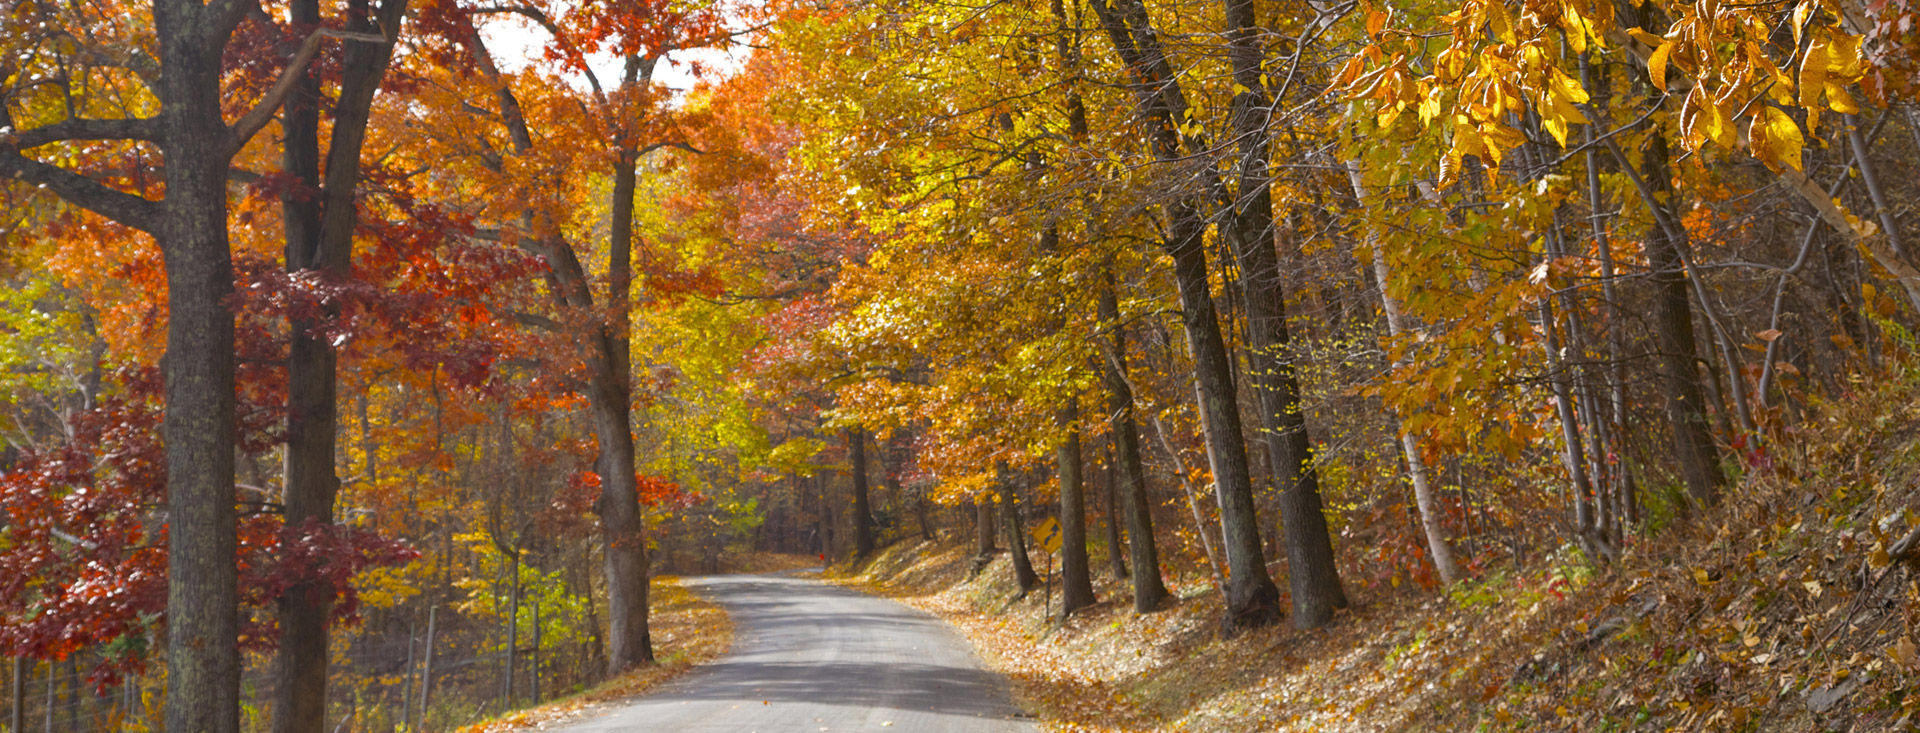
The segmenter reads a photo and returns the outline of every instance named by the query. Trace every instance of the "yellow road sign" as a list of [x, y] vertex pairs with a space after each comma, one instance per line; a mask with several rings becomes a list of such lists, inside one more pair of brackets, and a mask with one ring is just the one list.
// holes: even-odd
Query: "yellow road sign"
[[1048, 518], [1031, 529], [1030, 533], [1036, 544], [1049, 553], [1058, 552], [1062, 545], [1060, 529], [1057, 521], [1053, 518]]

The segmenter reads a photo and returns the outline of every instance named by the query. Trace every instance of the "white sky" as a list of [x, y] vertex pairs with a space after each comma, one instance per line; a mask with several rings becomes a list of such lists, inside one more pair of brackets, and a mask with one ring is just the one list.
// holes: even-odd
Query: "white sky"
[[[517, 16], [497, 15], [479, 29], [504, 71], [517, 73], [541, 58], [543, 47], [550, 38], [545, 31]], [[668, 56], [670, 63], [660, 65], [655, 71], [655, 80], [680, 93], [692, 89], [696, 81], [688, 62], [698, 62], [706, 67], [706, 81], [716, 81], [739, 71], [747, 61], [752, 49], [743, 45], [735, 44], [725, 49], [697, 49], [671, 52]], [[589, 63], [602, 84], [610, 87], [617, 83], [622, 67], [621, 60], [611, 54], [597, 54], [589, 57]], [[570, 80], [580, 89], [588, 88], [583, 76]]]

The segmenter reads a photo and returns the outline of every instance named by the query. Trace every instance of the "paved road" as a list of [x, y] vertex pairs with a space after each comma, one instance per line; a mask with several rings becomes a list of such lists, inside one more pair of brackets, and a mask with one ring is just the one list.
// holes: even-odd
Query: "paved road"
[[580, 733], [618, 731], [710, 731], [773, 733], [783, 731], [940, 731], [954, 733], [1037, 732], [1011, 702], [1005, 680], [985, 670], [958, 633], [941, 621], [897, 603], [814, 581], [773, 575], [739, 575], [687, 579], [690, 584], [724, 606], [735, 624], [732, 653], [626, 706], [563, 729]]

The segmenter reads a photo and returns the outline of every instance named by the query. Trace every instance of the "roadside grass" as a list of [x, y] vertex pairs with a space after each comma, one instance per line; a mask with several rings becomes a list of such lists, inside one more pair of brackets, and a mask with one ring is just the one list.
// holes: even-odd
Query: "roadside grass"
[[496, 733], [551, 728], [613, 708], [728, 652], [734, 627], [722, 608], [690, 591], [677, 576], [657, 576], [650, 585], [652, 608], [650, 630], [657, 657], [656, 664], [624, 674], [587, 690], [531, 707], [510, 711], [488, 720], [458, 729], [463, 733]]
[[1920, 720], [1920, 549], [1902, 553], [1899, 541], [1920, 529], [1920, 374], [1910, 370], [1891, 378], [1859, 382], [1848, 399], [1813, 406], [1760, 457], [1751, 455], [1723, 503], [1630, 544], [1619, 563], [1595, 567], [1569, 547], [1497, 566], [1444, 592], [1349, 588], [1354, 604], [1325, 629], [1304, 632], [1284, 626], [1227, 636], [1220, 632], [1221, 601], [1203, 577], [1169, 578], [1181, 597], [1154, 614], [1133, 614], [1126, 586], [1106, 577], [1097, 589], [1102, 603], [1063, 623], [1048, 616], [1042, 592], [1015, 599], [1004, 554], [975, 574], [966, 548], [919, 542], [896, 543], [858, 567], [836, 567], [828, 578], [925, 609], [960, 627], [988, 662], [1011, 678], [1019, 704], [1052, 730], [1122, 731], [1171, 730], [1241, 731], [1610, 730], [1843, 731], [1912, 730]]

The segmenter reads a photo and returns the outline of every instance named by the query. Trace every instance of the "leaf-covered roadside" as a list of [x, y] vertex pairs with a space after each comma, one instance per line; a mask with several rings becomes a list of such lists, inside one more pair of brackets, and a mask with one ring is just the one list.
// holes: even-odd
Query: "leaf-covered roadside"
[[724, 609], [691, 591], [678, 576], [657, 576], [651, 584], [653, 640], [660, 653], [656, 664], [643, 667], [586, 691], [533, 708], [513, 711], [498, 718], [461, 728], [462, 733], [501, 733], [507, 731], [542, 730], [591, 716], [650, 690], [726, 653], [731, 647], [733, 626]]
[[1776, 445], [1772, 469], [1745, 477], [1724, 508], [1637, 544], [1614, 570], [1594, 571], [1569, 550], [1497, 568], [1439, 598], [1385, 588], [1358, 594], [1355, 607], [1319, 633], [1272, 627], [1228, 638], [1218, 632], [1219, 600], [1203, 583], [1179, 588], [1171, 608], [1141, 616], [1128, 610], [1123, 586], [1100, 587], [1101, 605], [1061, 625], [1044, 614], [1041, 592], [1016, 600], [1003, 556], [973, 575], [966, 548], [897, 544], [839, 581], [934, 612], [960, 628], [994, 666], [1011, 678], [1022, 706], [1057, 730], [1882, 730], [1911, 730], [1920, 701], [1910, 690], [1920, 677], [1920, 556], [1899, 542], [1920, 527], [1920, 372], [1860, 388], [1843, 400], [1818, 406], [1802, 430]]

